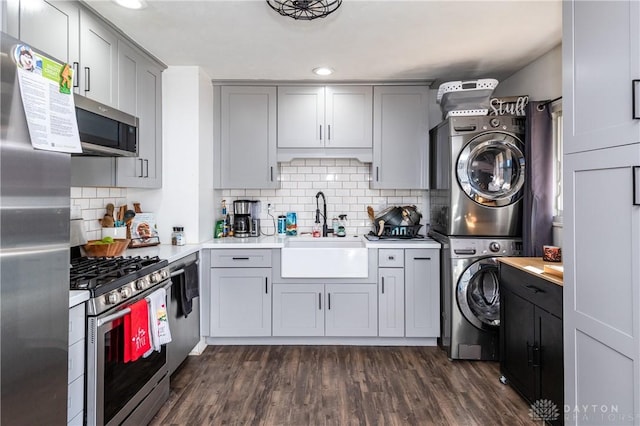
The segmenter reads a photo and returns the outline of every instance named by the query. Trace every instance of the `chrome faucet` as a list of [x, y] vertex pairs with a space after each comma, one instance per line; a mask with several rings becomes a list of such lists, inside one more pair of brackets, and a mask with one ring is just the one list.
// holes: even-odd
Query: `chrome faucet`
[[323, 211], [322, 215], [323, 217], [322, 236], [327, 237], [329, 232], [327, 222], [327, 212], [326, 199], [324, 193], [320, 190], [316, 195], [316, 216], [315, 223], [320, 225], [320, 214], [321, 216], [319, 205], [319, 197], [322, 196], [323, 200]]

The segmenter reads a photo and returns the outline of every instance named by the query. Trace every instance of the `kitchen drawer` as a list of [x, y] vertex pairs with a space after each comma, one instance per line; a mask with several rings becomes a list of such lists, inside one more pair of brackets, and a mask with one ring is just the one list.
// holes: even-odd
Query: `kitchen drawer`
[[272, 265], [271, 250], [265, 249], [234, 249], [230, 250], [216, 249], [211, 251], [211, 267], [216, 268], [227, 268], [231, 267], [248, 268], [258, 268], [265, 267], [270, 268]]
[[500, 284], [509, 290], [561, 319], [562, 318], [563, 290], [562, 286], [555, 284], [528, 272], [523, 271], [517, 268], [501, 263], [500, 266]]
[[378, 249], [378, 267], [396, 267], [400, 268], [404, 267], [404, 249]]
[[68, 422], [82, 412], [84, 404], [84, 374], [71, 383], [68, 388], [68, 405], [67, 409], [68, 417]]
[[84, 339], [75, 343], [69, 347], [68, 358], [68, 382], [69, 384], [79, 377], [84, 373], [84, 359], [85, 341]]
[[77, 342], [85, 337], [85, 303], [75, 306], [69, 310], [69, 346]]

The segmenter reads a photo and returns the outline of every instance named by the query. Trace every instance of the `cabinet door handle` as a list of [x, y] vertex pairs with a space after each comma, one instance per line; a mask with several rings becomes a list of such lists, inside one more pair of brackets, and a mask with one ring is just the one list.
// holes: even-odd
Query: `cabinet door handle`
[[384, 277], [381, 277], [381, 291], [383, 295], [385, 293], [384, 286]]
[[379, 179], [379, 168], [380, 167], [376, 166], [376, 180], [378, 183]]
[[536, 344], [534, 344], [532, 348], [532, 362], [533, 360], [532, 367], [535, 368], [539, 368], [540, 366], [540, 362], [541, 348]]
[[322, 125], [320, 125], [319, 128], [319, 138], [321, 142], [322, 140]]
[[265, 277], [265, 294], [268, 294], [268, 277]]
[[330, 141], [331, 139], [331, 128], [330, 124], [326, 126], [328, 127], [327, 131], [327, 140]]
[[526, 343], [527, 347], [527, 365], [532, 366], [533, 364], [533, 345], [529, 344], [529, 342]]
[[331, 308], [331, 300], [330, 293], [328, 293], [328, 310], [332, 309]]
[[143, 178], [144, 176], [144, 172], [143, 174], [144, 168], [144, 161], [143, 159], [139, 159], [140, 163], [140, 168], [141, 166], [139, 178]]
[[88, 92], [90, 91], [90, 69], [89, 67], [85, 67], [85, 90], [83, 91]]
[[545, 293], [545, 291], [535, 286], [531, 285], [528, 285], [524, 287], [528, 289], [531, 291], [536, 294], [539, 293]]
[[640, 205], [640, 166], [633, 166], [632, 170], [633, 176], [632, 186], [633, 190], [633, 205], [638, 206]]
[[148, 178], [149, 176], [149, 160], [147, 159], [144, 160], [146, 166], [146, 170], [145, 177]]
[[317, 295], [319, 296], [318, 301], [319, 299], [319, 310], [322, 310], [322, 306], [321, 302], [322, 300], [321, 298], [322, 294], [320, 293]]
[[640, 102], [640, 96], [638, 95], [638, 91], [640, 88], [640, 79], [633, 79], [632, 82], [632, 109], [633, 119], [640, 119], [640, 105], [637, 103]]
[[270, 181], [273, 182], [273, 166], [270, 166]]
[[73, 86], [74, 88], [78, 88], [79, 86], [79, 78], [78, 74], [79, 70], [79, 63], [74, 61], [73, 64], [74, 78], [74, 82]]

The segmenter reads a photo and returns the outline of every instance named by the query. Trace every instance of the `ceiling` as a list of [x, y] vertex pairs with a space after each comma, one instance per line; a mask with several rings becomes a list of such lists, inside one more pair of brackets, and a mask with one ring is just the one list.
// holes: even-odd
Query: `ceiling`
[[[328, 17], [309, 21], [299, 21], [277, 14], [264, 0], [204, 1], [169, 0], [147, 0], [147, 7], [138, 11], [125, 9], [110, 1], [85, 0], [92, 8], [167, 65], [198, 65], [214, 80], [283, 80], [336, 81], [431, 80], [438, 82], [479, 78], [496, 78], [501, 81], [561, 43], [562, 0], [502, 0], [442, 1], [428, 0], [400, 1], [344, 0], [340, 8]], [[312, 68], [329, 65], [335, 72], [331, 77], [319, 77], [312, 74]]]

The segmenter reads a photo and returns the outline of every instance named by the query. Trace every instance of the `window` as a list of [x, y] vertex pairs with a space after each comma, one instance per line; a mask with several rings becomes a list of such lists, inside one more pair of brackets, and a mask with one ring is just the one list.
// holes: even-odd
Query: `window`
[[562, 169], [563, 148], [562, 143], [563, 127], [562, 100], [557, 100], [551, 104], [552, 125], [553, 147], [554, 151], [553, 160], [554, 164], [553, 168], [554, 188], [554, 216], [562, 217], [563, 207], [563, 192]]

